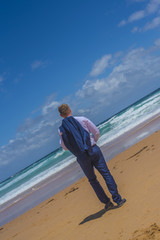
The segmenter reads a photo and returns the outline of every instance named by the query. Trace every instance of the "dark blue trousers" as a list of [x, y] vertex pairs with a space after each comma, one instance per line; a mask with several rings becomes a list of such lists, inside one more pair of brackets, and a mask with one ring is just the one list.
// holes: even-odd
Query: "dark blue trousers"
[[121, 201], [121, 197], [118, 192], [116, 183], [115, 183], [114, 179], [111, 174], [108, 168], [100, 148], [96, 145], [92, 147], [93, 151], [93, 153], [89, 156], [86, 152], [86, 155], [81, 158], [77, 158], [77, 160], [81, 167], [84, 173], [88, 179], [96, 194], [100, 201], [105, 204], [109, 202], [110, 200], [105, 193], [102, 187], [98, 181], [94, 171], [94, 167], [97, 169], [104, 179], [109, 190], [112, 196], [113, 201], [117, 203], [117, 204]]

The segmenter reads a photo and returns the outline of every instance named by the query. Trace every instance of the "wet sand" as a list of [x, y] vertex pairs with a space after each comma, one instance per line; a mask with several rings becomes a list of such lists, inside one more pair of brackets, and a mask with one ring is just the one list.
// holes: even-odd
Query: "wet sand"
[[[134, 240], [151, 239], [160, 240], [160, 193], [159, 189], [160, 183], [160, 130], [156, 132], [118, 155], [107, 163], [109, 168], [117, 183], [120, 194], [127, 199], [126, 204], [120, 208], [105, 212], [103, 204], [99, 202], [87, 180], [85, 177], [79, 180], [47, 200], [18, 217], [0, 228], [0, 239], [8, 240], [12, 239], [19, 240], [26, 240], [31, 239], [38, 240], [42, 239], [49, 240], [65, 240], [74, 239], [79, 240], [83, 239], [104, 240]], [[110, 198], [110, 195], [101, 176], [96, 172], [99, 180]]]

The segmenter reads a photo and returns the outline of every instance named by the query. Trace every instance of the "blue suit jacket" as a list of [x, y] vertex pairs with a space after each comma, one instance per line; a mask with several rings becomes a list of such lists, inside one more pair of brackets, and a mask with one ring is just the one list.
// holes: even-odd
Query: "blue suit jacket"
[[59, 129], [62, 135], [62, 140], [63, 138], [64, 143], [68, 150], [74, 154], [77, 158], [79, 158], [83, 157], [83, 155], [87, 153], [90, 154], [92, 153], [92, 149], [90, 139], [90, 135], [81, 125], [73, 116], [70, 116], [62, 120], [62, 124]]

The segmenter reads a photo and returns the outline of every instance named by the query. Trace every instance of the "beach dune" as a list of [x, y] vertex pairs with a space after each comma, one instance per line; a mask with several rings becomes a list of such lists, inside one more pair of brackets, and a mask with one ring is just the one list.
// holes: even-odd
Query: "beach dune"
[[[0, 228], [0, 239], [4, 240], [8, 240], [12, 239], [17, 240], [72, 240], [98, 240], [148, 240], [152, 239], [156, 240], [160, 240], [160, 131], [158, 131], [115, 157], [107, 163], [109, 168], [117, 183], [120, 194], [127, 199], [127, 202], [120, 208], [104, 212], [104, 205], [100, 203], [87, 180], [85, 177], [70, 186], [17, 218], [9, 223]], [[106, 191], [109, 197], [111, 197], [101, 176], [96, 173], [100, 182]]]

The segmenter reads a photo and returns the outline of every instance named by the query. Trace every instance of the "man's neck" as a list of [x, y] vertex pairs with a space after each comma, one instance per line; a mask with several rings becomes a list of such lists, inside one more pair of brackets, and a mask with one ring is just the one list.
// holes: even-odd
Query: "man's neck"
[[66, 118], [70, 116], [72, 116], [72, 114], [70, 114], [65, 117], [63, 118]]

